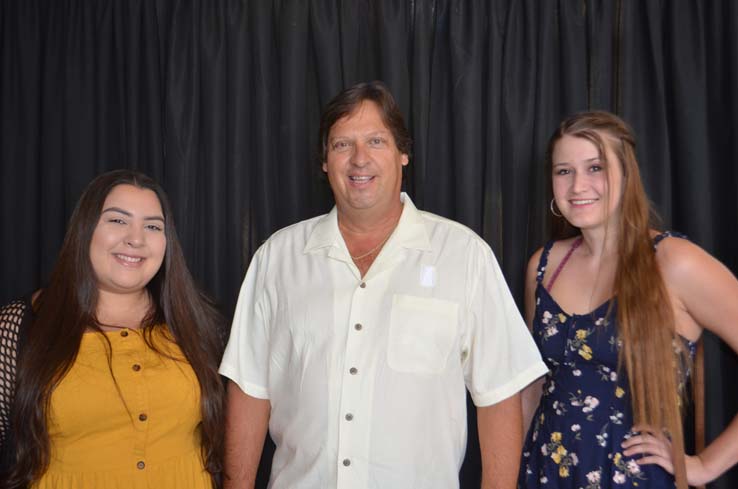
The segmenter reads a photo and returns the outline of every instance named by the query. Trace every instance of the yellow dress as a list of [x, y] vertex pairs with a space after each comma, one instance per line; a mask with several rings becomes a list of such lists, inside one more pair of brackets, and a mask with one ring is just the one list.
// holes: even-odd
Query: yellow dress
[[[200, 452], [199, 424], [201, 420], [199, 384], [191, 367], [186, 361], [176, 361], [158, 354], [146, 346], [141, 332], [127, 329], [104, 333], [112, 345], [112, 377], [109, 369], [104, 338], [98, 333], [85, 333], [74, 365], [52, 393], [48, 422], [51, 445], [51, 460], [48, 470], [33, 487], [39, 489], [124, 489], [212, 488], [211, 478], [205, 470]], [[177, 358], [184, 359], [176, 344], [166, 340], [165, 327], [156, 327], [153, 336], [155, 346]]]

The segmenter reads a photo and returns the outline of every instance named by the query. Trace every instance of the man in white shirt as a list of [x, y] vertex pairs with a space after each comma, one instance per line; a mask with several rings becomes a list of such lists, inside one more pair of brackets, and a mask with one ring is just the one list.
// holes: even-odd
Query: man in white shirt
[[226, 488], [252, 488], [268, 426], [276, 445], [270, 481], [270, 489], [327, 488], [354, 489], [456, 489], [466, 446], [466, 387], [477, 408], [484, 488], [515, 488], [522, 442], [522, 418], [518, 391], [547, 371], [513, 301], [491, 249], [482, 239], [461, 224], [416, 209], [408, 196], [401, 192], [402, 167], [409, 163], [410, 140], [400, 112], [387, 88], [381, 82], [361, 83], [341, 93], [328, 104], [321, 119], [322, 166], [327, 175], [337, 204], [330, 213], [279, 230], [255, 253], [242, 287], [231, 333], [220, 371], [229, 380], [226, 443]]

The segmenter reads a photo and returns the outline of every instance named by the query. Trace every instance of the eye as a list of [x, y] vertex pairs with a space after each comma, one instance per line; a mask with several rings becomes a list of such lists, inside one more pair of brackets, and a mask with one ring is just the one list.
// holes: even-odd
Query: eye
[[383, 144], [385, 141], [383, 138], [379, 137], [373, 137], [369, 139], [369, 143], [374, 146], [378, 146]]
[[566, 168], [560, 168], [554, 172], [556, 176], [557, 175], [567, 175], [571, 173], [571, 170]]
[[157, 224], [148, 224], [147, 226], [146, 224], [146, 229], [153, 230], [151, 231], [161, 232], [163, 231], [163, 227]]
[[604, 169], [601, 165], [597, 164], [590, 166], [590, 171], [593, 172], [599, 172], [603, 170]]
[[126, 224], [126, 222], [121, 218], [111, 218], [107, 220], [109, 221], [108, 222], [119, 224]]
[[350, 147], [350, 142], [345, 140], [337, 140], [331, 145], [331, 149], [335, 150], [336, 151], [341, 151], [346, 149]]

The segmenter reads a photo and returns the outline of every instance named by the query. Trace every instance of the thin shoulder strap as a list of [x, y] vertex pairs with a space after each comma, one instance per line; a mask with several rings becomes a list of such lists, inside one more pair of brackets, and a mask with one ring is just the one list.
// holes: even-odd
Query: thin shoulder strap
[[537, 283], [542, 283], [543, 278], [544, 276], [549, 254], [554, 243], [553, 239], [544, 245], [537, 269], [537, 273], [536, 278]]
[[575, 249], [581, 245], [583, 239], [581, 236], [572, 242], [572, 243], [567, 253], [559, 264], [546, 287], [546, 290], [550, 291], [556, 279], [559, 275], [563, 268], [570, 258]]
[[664, 231], [657, 235], [653, 238], [653, 242], [654, 250], [656, 250], [659, 243], [666, 238], [670, 237], [674, 237], [684, 239], [689, 239], [686, 235], [681, 233], [668, 230], [670, 231]]

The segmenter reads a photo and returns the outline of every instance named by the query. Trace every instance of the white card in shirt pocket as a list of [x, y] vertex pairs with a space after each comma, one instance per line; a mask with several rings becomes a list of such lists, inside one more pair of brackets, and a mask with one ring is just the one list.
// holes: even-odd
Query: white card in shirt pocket
[[449, 355], [454, 344], [458, 325], [458, 303], [439, 299], [397, 294], [394, 295], [390, 319], [387, 360], [390, 367], [400, 372], [433, 374], [442, 372], [445, 368]]

